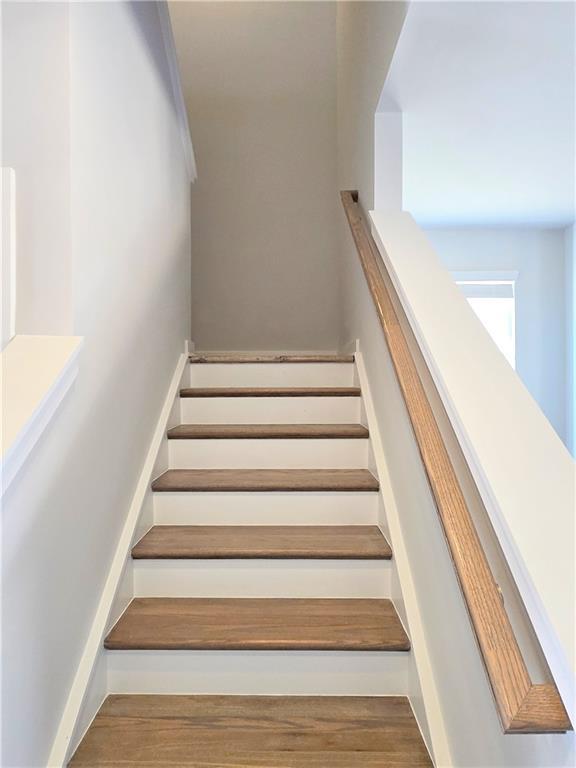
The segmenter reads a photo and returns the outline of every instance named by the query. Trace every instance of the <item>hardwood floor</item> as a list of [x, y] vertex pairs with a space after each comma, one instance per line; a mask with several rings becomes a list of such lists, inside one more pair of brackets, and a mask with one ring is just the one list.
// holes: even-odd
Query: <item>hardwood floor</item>
[[366, 469], [301, 469], [297, 470], [265, 469], [225, 470], [215, 469], [195, 470], [173, 469], [165, 472], [153, 482], [152, 489], [156, 492], [176, 492], [243, 491], [247, 492], [282, 491], [357, 491], [365, 492], [377, 491], [379, 487], [378, 480]]
[[333, 650], [406, 651], [410, 649], [410, 643], [391, 601], [386, 599], [255, 598], [135, 598], [105, 640], [105, 648], [112, 650], [164, 650], [168, 649], [205, 650]]
[[229, 558], [252, 559], [390, 559], [392, 555], [391, 548], [377, 526], [155, 526], [133, 547], [132, 554], [133, 559], [224, 559]]
[[430, 768], [431, 763], [407, 699], [403, 697], [348, 697], [192, 696], [117, 695], [108, 697], [69, 765], [75, 768], [231, 768]]

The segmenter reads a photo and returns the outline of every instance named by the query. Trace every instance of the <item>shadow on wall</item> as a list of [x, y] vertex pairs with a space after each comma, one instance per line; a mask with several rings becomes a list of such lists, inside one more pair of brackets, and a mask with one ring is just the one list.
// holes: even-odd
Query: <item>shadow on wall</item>
[[[125, 4], [126, 12], [132, 16], [136, 28], [139, 32], [143, 47], [147, 50], [152, 68], [156, 74], [167, 100], [177, 120], [179, 116], [175, 101], [174, 87], [167, 55], [167, 40], [172, 36], [170, 17], [167, 2], [158, 1], [150, 2], [138, 0]], [[161, 35], [159, 33], [159, 21], [160, 25]]]

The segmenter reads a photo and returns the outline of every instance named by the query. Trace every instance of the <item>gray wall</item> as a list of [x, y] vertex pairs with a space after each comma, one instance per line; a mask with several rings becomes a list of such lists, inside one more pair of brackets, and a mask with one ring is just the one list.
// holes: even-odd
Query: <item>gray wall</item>
[[192, 338], [199, 350], [250, 350], [335, 349], [338, 341], [338, 311], [336, 145], [336, 9], [334, 3], [238, 3], [172, 2], [171, 13], [198, 168], [198, 180], [192, 189]]

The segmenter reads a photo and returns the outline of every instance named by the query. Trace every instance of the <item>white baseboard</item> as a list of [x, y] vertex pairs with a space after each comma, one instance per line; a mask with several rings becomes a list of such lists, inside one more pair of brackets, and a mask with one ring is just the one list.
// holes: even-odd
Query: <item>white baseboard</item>
[[49, 768], [61, 768], [69, 758], [72, 750], [95, 715], [105, 694], [102, 685], [95, 685], [91, 696], [87, 696], [91, 684], [99, 671], [104, 638], [121, 584], [142, 510], [152, 479], [157, 467], [157, 459], [162, 445], [188, 360], [187, 350], [179, 356], [132, 499], [100, 599], [88, 638], [77, 669], [51, 751], [48, 763]]

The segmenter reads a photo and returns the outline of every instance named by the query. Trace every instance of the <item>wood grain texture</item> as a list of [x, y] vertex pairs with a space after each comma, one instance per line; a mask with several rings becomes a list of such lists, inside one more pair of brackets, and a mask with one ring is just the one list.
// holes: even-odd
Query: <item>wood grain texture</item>
[[[531, 695], [533, 685], [465, 500], [463, 493], [402, 329], [381, 271], [385, 266], [363, 217], [355, 192], [342, 192], [341, 197], [362, 266], [384, 334], [423, 462], [434, 497], [455, 568], [488, 675], [504, 730], [510, 733], [523, 731], [522, 722], [530, 721], [533, 732], [553, 732], [570, 729], [571, 725], [556, 688], [552, 686], [555, 696], [549, 698], [546, 706], [542, 706], [542, 697]], [[518, 712], [522, 714], [520, 727], [516, 719]]]
[[132, 558], [137, 559], [359, 559], [390, 559], [392, 555], [390, 546], [377, 526], [155, 526], [132, 548]]
[[194, 388], [184, 388], [180, 390], [180, 397], [185, 398], [238, 398], [317, 397], [359, 397], [361, 393], [359, 387], [206, 387], [196, 387]]
[[533, 684], [518, 710], [515, 714], [510, 729], [515, 733], [542, 733], [542, 721], [547, 722], [547, 732], [556, 732], [561, 733], [567, 731], [567, 715], [563, 705], [559, 705], [559, 695], [555, 685], [548, 683], [544, 684]]
[[303, 354], [299, 355], [285, 354], [226, 354], [208, 353], [206, 354], [196, 354], [190, 355], [189, 360], [191, 364], [245, 364], [278, 363], [354, 363], [354, 355], [328, 354]]
[[152, 490], [158, 492], [203, 492], [218, 491], [225, 492], [242, 491], [246, 492], [348, 491], [369, 492], [378, 490], [379, 486], [378, 480], [366, 469], [295, 469], [291, 470], [273, 469], [204, 469], [200, 470], [186, 469], [174, 469], [167, 471], [152, 483]]
[[107, 698], [78, 748], [70, 764], [72, 768], [261, 768], [431, 768], [432, 764], [407, 699], [403, 697], [220, 696], [114, 695]]
[[383, 599], [252, 598], [135, 598], [105, 639], [105, 648], [112, 650], [320, 650], [361, 651], [409, 651], [410, 643], [391, 601]]
[[167, 433], [168, 439], [367, 439], [369, 435], [368, 429], [360, 424], [213, 424], [184, 424], [171, 428]]

